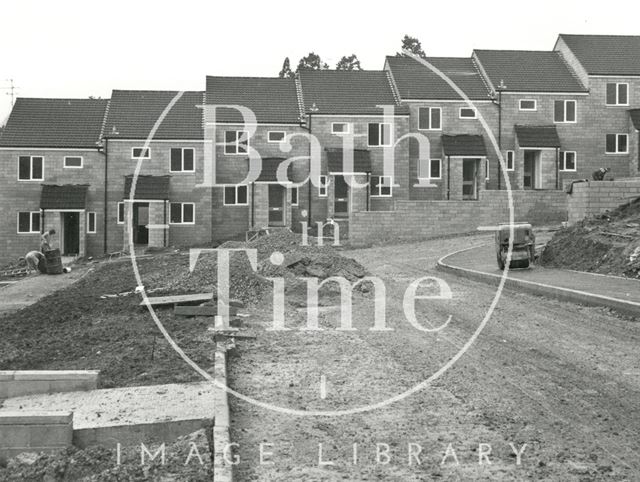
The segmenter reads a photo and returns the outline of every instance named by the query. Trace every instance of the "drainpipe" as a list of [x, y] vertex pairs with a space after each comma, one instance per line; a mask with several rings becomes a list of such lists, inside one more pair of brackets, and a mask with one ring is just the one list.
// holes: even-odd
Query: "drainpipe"
[[447, 200], [450, 200], [450, 156], [447, 156]]
[[255, 182], [251, 183], [251, 224], [250, 229], [253, 229], [255, 226]]
[[103, 253], [107, 255], [108, 249], [108, 245], [107, 247], [108, 239], [107, 233], [108, 227], [108, 161], [108, 138], [104, 137], [104, 148], [102, 153], [104, 156], [104, 200], [103, 223]]
[[163, 247], [167, 247], [167, 235], [168, 229], [166, 228], [167, 224], [167, 207], [169, 200], [165, 200], [163, 204], [164, 209], [163, 210], [163, 223], [165, 227], [163, 229]]
[[559, 148], [556, 148], [556, 158], [555, 162], [556, 186], [555, 185], [557, 191], [559, 188]]
[[[502, 79], [496, 89], [498, 92], [499, 99], [498, 100], [498, 142], [499, 154], [502, 155], [502, 143], [501, 139], [502, 129], [502, 94], [506, 87]], [[498, 190], [501, 190], [501, 165], [498, 161]]]

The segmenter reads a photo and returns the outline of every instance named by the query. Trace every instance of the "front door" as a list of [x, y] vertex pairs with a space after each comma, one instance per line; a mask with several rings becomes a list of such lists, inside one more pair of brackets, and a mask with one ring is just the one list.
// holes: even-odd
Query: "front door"
[[536, 170], [537, 158], [537, 153], [534, 151], [524, 151], [524, 174], [523, 185], [524, 189], [532, 189], [536, 188], [536, 178], [537, 174]]
[[135, 245], [148, 245], [148, 229], [147, 225], [149, 224], [149, 203], [134, 203], [133, 208], [133, 240]]
[[286, 221], [285, 219], [286, 197], [286, 188], [279, 184], [268, 184], [269, 210], [269, 226], [284, 226]]
[[334, 178], [334, 215], [337, 217], [348, 217], [349, 211], [349, 187], [343, 175], [336, 175]]
[[63, 236], [63, 255], [79, 255], [80, 237], [80, 212], [63, 212], [63, 227], [64, 231]]
[[478, 159], [463, 159], [463, 181], [462, 192], [464, 200], [473, 200], [477, 199], [477, 181]]

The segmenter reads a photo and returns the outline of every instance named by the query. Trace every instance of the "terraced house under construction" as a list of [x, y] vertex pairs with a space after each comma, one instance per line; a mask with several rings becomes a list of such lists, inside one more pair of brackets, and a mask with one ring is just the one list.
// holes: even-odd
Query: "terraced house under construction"
[[[54, 227], [63, 254], [85, 256], [127, 250], [130, 242], [141, 247], [209, 245], [259, 229], [288, 227], [295, 230], [331, 219], [339, 224], [344, 237], [354, 212], [395, 210], [398, 202], [469, 201], [483, 202], [483, 192], [510, 189], [535, 192], [561, 191], [572, 180], [589, 178], [599, 167], [610, 167], [609, 177], [624, 178], [640, 176], [640, 36], [560, 35], [552, 51], [475, 50], [466, 58], [427, 57], [423, 63], [408, 57], [386, 57], [382, 71], [302, 71], [294, 79], [208, 76], [203, 92], [114, 90], [110, 99], [18, 99], [0, 138], [0, 218], [3, 228], [0, 238], [0, 263], [8, 262], [39, 246], [40, 232]], [[257, 178], [248, 178], [253, 150], [261, 154], [261, 170]], [[248, 121], [238, 106], [248, 107], [255, 117]], [[278, 167], [285, 167], [286, 182], [278, 181]]]

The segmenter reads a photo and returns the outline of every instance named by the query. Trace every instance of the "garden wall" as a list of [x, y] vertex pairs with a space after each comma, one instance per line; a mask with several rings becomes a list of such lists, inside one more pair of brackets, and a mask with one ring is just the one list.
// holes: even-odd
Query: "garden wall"
[[640, 196], [640, 178], [630, 178], [632, 179], [613, 181], [592, 181], [574, 184], [572, 194], [568, 196], [568, 221], [570, 225], [580, 221], [586, 217], [602, 213], [608, 210], [612, 210], [625, 203], [630, 201], [635, 198]]

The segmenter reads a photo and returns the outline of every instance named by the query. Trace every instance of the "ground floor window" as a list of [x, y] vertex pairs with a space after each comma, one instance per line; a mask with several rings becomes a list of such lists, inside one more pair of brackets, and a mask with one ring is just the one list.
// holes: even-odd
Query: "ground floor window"
[[195, 203], [170, 203], [170, 224], [195, 224]]
[[488, 159], [485, 159], [485, 180], [490, 180], [490, 164]]
[[606, 134], [606, 154], [624, 154], [628, 153], [628, 134]]
[[40, 212], [37, 211], [33, 212], [18, 212], [18, 226], [17, 232], [23, 234], [40, 233]]
[[418, 163], [418, 179], [441, 179], [441, 159], [429, 159], [427, 160], [420, 160]]
[[515, 167], [515, 152], [510, 150], [511, 151], [506, 151], [506, 171], [514, 171]]
[[371, 176], [370, 186], [371, 192], [371, 197], [388, 197], [392, 196], [392, 176]]
[[125, 206], [124, 202], [118, 202], [117, 209], [117, 223], [120, 224], [124, 224], [125, 218]]
[[291, 202], [292, 206], [298, 206], [299, 200], [298, 202], [299, 196], [299, 188], [297, 187], [292, 187], [291, 190]]
[[223, 199], [223, 203], [225, 206], [242, 205], [248, 205], [248, 187], [245, 185], [236, 185], [232, 186], [225, 186], [224, 191]]
[[322, 176], [319, 176], [319, 182], [318, 187], [319, 197], [327, 197], [328, 191], [328, 176], [324, 175], [320, 175]]
[[88, 212], [87, 215], [87, 233], [91, 234], [95, 234], [96, 232], [96, 213], [94, 212]]
[[560, 153], [560, 160], [559, 171], [576, 171], [576, 152], [572, 151], [564, 151]]

